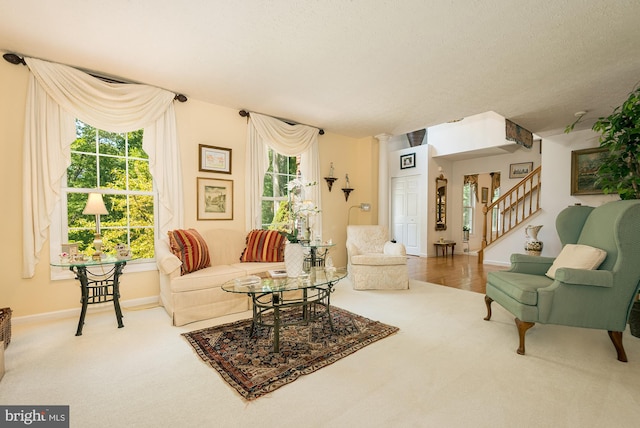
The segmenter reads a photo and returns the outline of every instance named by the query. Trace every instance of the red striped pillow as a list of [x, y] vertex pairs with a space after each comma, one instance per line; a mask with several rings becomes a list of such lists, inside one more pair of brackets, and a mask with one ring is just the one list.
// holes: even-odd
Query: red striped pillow
[[261, 230], [258, 229], [250, 231], [246, 240], [246, 247], [240, 258], [240, 262], [280, 262], [284, 261], [284, 249], [285, 237], [279, 232], [275, 230]]
[[200, 234], [194, 229], [185, 230], [179, 229], [177, 230], [169, 231], [168, 234], [172, 253], [182, 261], [181, 272], [181, 276], [210, 266], [210, 258], [207, 244]]

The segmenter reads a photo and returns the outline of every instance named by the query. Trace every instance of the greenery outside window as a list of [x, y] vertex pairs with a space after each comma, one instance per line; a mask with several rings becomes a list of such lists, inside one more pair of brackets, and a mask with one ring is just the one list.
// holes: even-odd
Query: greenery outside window
[[[92, 255], [95, 229], [95, 216], [82, 214], [89, 192], [98, 190], [102, 195], [109, 214], [101, 216], [101, 230], [103, 242], [103, 253], [113, 253], [117, 244], [123, 243], [129, 246], [133, 255], [138, 259], [152, 261], [154, 256], [155, 220], [156, 195], [149, 167], [149, 158], [142, 148], [143, 129], [127, 133], [115, 133], [99, 130], [80, 121], [76, 121], [76, 139], [71, 146], [71, 161], [62, 190], [61, 207], [62, 228], [60, 242], [78, 242], [79, 251], [87, 255]], [[52, 258], [57, 257], [57, 253], [52, 253]]]
[[285, 156], [278, 153], [269, 148], [268, 152], [269, 166], [265, 174], [263, 191], [262, 196], [262, 216], [261, 225], [263, 229], [272, 229], [284, 231], [291, 224], [290, 213], [288, 207], [289, 197], [287, 184], [298, 177], [300, 161], [300, 156]]
[[463, 231], [465, 227], [472, 234], [474, 231], [475, 205], [475, 199], [474, 190], [475, 186], [468, 182], [463, 185], [463, 205], [462, 212], [463, 216], [462, 221]]

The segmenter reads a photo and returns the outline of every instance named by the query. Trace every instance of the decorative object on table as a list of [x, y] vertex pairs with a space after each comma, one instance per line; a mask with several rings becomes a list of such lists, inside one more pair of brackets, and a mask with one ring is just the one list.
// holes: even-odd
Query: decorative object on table
[[544, 226], [540, 225], [533, 226], [529, 224], [525, 229], [526, 240], [525, 243], [524, 248], [527, 254], [539, 256], [541, 253], [543, 247], [543, 243], [537, 239], [538, 231]]
[[309, 198], [307, 191], [311, 186], [315, 186], [317, 183], [304, 180], [304, 178], [300, 177], [290, 181], [287, 186], [289, 193], [289, 198], [283, 218], [285, 225], [283, 231], [290, 242], [295, 243], [301, 240], [307, 240], [311, 239], [311, 221], [320, 211], [314, 201]]
[[63, 257], [64, 258], [69, 261], [75, 260], [76, 256], [79, 254], [78, 247], [78, 243], [65, 243], [61, 245], [61, 251], [60, 255], [61, 261]]
[[468, 242], [469, 240], [470, 231], [469, 227], [465, 225], [464, 227], [463, 225], [463, 240], [464, 242]]
[[129, 247], [127, 244], [121, 243], [116, 245], [116, 257], [121, 260], [122, 259], [127, 259], [131, 256]]
[[96, 230], [93, 243], [94, 245], [95, 251], [92, 256], [93, 260], [100, 260], [102, 256], [102, 245], [103, 245], [100, 228], [100, 215], [107, 215], [108, 213], [101, 193], [91, 192], [88, 196], [87, 203], [83, 211], [83, 215], [95, 215], [96, 223]]
[[11, 320], [12, 310], [8, 307], [0, 309], [0, 342], [4, 342], [4, 348], [6, 349], [11, 341]]
[[199, 170], [205, 172], [215, 172], [227, 174], [231, 174], [232, 164], [232, 149], [199, 144]]
[[284, 260], [286, 272], [288, 277], [298, 277], [303, 271], [303, 267], [305, 256], [303, 247], [301, 243], [295, 242], [286, 242], [284, 250]]
[[606, 148], [589, 148], [591, 149], [575, 150], [571, 152], [571, 195], [583, 195], [604, 194], [600, 180], [599, 170], [604, 160], [608, 156], [608, 152]]
[[518, 163], [510, 164], [509, 173], [509, 179], [518, 178], [523, 178], [527, 176], [533, 169], [533, 162], [524, 162], [522, 163]]
[[233, 220], [233, 180], [204, 178], [198, 176], [197, 181], [197, 220]]
[[415, 153], [411, 153], [409, 154], [401, 155], [400, 158], [400, 169], [404, 169], [413, 168], [416, 166], [415, 162], [415, 158], [416, 154]]
[[[182, 334], [203, 361], [212, 367], [246, 400], [253, 400], [294, 381], [302, 375], [311, 373], [335, 362], [359, 350], [372, 343], [396, 333], [398, 328], [351, 313], [332, 305], [331, 312], [333, 330], [324, 316], [312, 322], [289, 326], [281, 332], [279, 353], [272, 353], [273, 340], [270, 336], [271, 328], [257, 328], [252, 336], [251, 318]], [[281, 319], [292, 321], [302, 316], [302, 307], [280, 310]], [[265, 318], [271, 315], [266, 313]]]

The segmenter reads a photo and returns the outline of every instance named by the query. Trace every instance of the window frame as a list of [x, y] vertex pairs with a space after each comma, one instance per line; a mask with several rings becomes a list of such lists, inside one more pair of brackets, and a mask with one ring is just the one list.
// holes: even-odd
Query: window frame
[[[51, 216], [51, 223], [49, 229], [50, 253], [49, 257], [51, 263], [58, 262], [58, 255], [63, 242], [68, 242], [69, 231], [67, 198], [70, 193], [85, 194], [96, 190], [92, 188], [67, 187], [67, 174], [70, 164], [61, 180], [60, 189], [60, 198]], [[126, 196], [137, 195], [152, 196], [154, 217], [153, 226], [153, 236], [154, 246], [158, 238], [158, 193], [155, 181], [152, 175], [152, 187], [150, 191], [145, 190], [115, 189], [100, 187], [100, 165], [98, 157], [96, 162], [98, 186], [102, 194], [109, 195], [119, 195]], [[136, 272], [157, 270], [154, 248], [154, 257], [149, 259], [133, 260], [127, 263], [126, 271], [131, 272]], [[147, 159], [131, 156], [126, 152], [124, 156], [101, 153], [99, 145], [99, 131], [113, 133], [84, 123], [96, 129], [96, 147], [95, 156], [110, 157], [123, 159], [127, 169], [130, 161], [150, 161]], [[51, 280], [74, 279], [76, 275], [66, 268], [51, 266]], [[120, 228], [126, 230], [129, 237], [131, 230], [131, 226], [128, 222], [127, 225]], [[127, 173], [127, 182], [130, 177]], [[71, 154], [76, 151], [70, 150]]]

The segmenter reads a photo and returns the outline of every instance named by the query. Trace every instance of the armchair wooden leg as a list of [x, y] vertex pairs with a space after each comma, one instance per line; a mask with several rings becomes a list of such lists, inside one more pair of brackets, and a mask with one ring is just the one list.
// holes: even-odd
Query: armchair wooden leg
[[628, 362], [627, 356], [623, 346], [622, 339], [623, 332], [617, 331], [608, 331], [609, 336], [615, 348], [617, 353], [617, 357], [618, 361], [624, 362]]
[[519, 347], [516, 352], [521, 355], [525, 354], [525, 332], [536, 324], [532, 322], [526, 322], [522, 321], [515, 317], [515, 322], [518, 330], [519, 338]]
[[491, 306], [492, 301], [493, 303], [493, 299], [489, 298], [486, 294], [484, 298], [487, 309], [487, 316], [483, 319], [489, 321], [490, 320], [492, 315]]

